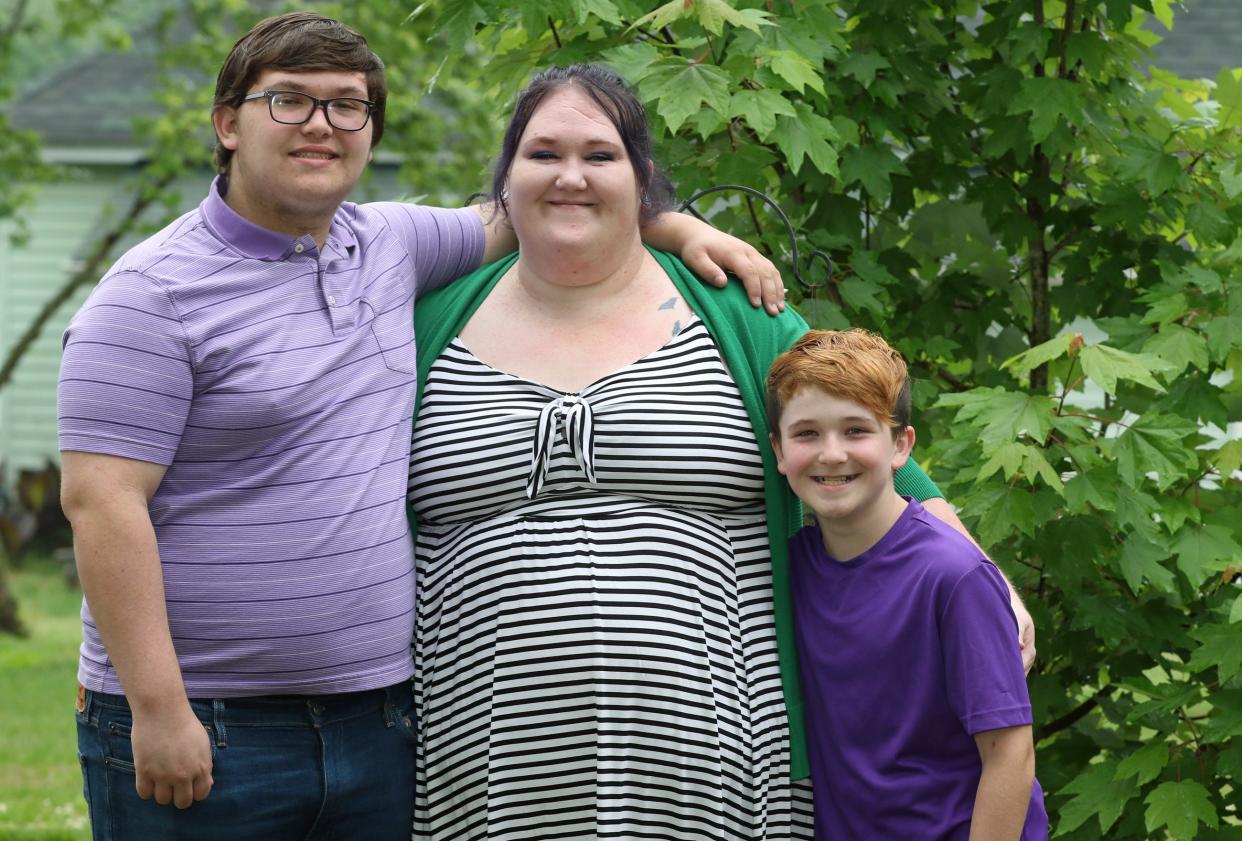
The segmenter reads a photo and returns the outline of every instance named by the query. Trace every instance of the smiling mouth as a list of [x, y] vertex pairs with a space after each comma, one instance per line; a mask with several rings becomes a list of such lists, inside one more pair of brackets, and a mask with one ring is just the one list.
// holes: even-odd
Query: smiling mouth
[[291, 155], [296, 158], [319, 160], [331, 160], [337, 157], [335, 154], [322, 152], [295, 152]]
[[857, 478], [861, 474], [853, 474], [846, 476], [813, 476], [812, 479], [816, 484], [828, 486], [839, 486], [847, 484]]

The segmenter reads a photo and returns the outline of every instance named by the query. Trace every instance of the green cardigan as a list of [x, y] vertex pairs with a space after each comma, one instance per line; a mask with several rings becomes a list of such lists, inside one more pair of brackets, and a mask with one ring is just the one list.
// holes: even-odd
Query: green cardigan
[[[753, 426], [765, 471], [764, 489], [772, 567], [774, 610], [779, 662], [789, 726], [791, 775], [795, 780], [809, 776], [789, 577], [788, 539], [803, 525], [800, 503], [778, 471], [769, 441], [765, 407], [765, 382], [770, 364], [809, 328], [792, 307], [774, 318], [750, 304], [741, 283], [731, 282], [723, 289], [702, 284], [680, 261], [668, 254], [651, 251], [691, 308], [697, 313], [716, 343], [740, 393]], [[430, 367], [459, 332], [517, 258], [515, 254], [481, 268], [418, 301], [415, 310], [418, 379], [415, 414]], [[922, 500], [942, 495], [912, 459], [896, 475], [898, 491]], [[417, 524], [410, 510], [411, 526], [417, 534]]]

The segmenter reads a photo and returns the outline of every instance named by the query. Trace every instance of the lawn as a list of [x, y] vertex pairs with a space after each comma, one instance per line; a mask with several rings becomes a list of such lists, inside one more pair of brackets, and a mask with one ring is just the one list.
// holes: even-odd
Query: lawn
[[78, 615], [81, 593], [67, 586], [61, 571], [49, 562], [29, 559], [21, 571], [10, 571], [10, 582], [18, 600], [21, 617], [30, 635], [24, 639], [0, 635], [0, 758], [0, 841], [86, 841], [90, 835], [76, 755], [76, 737], [73, 712], [76, 690], [76, 664], [80, 633]]

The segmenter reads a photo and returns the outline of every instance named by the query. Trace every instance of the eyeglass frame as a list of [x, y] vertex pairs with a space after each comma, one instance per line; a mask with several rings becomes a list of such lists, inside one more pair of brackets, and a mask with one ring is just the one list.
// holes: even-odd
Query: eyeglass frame
[[[351, 132], [363, 130], [370, 121], [376, 104], [369, 100], [353, 97], [336, 97], [321, 99], [301, 91], [279, 90], [262, 90], [244, 96], [239, 104], [266, 98], [268, 105], [269, 115], [273, 121], [283, 125], [304, 125], [314, 117], [316, 111], [322, 109], [328, 124], [335, 130]], [[272, 97], [280, 94], [300, 96], [312, 101], [312, 108], [307, 117], [299, 122], [288, 122], [277, 118], [273, 110]], [[333, 122], [328, 106], [335, 101], [344, 101], [360, 103], [366, 105], [366, 118], [361, 126], [354, 128], [340, 127]]]

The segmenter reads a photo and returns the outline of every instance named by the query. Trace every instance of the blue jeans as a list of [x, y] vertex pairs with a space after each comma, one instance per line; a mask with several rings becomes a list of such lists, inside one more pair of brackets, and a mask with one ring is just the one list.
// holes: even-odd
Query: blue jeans
[[137, 797], [131, 741], [132, 716], [125, 697], [87, 691], [77, 715], [78, 745], [94, 841], [353, 841], [411, 841], [415, 777], [415, 725], [412, 693], [408, 682], [384, 689], [337, 695], [254, 697], [191, 701], [192, 707], [208, 733], [212, 745], [214, 785], [208, 797], [184, 810]]

